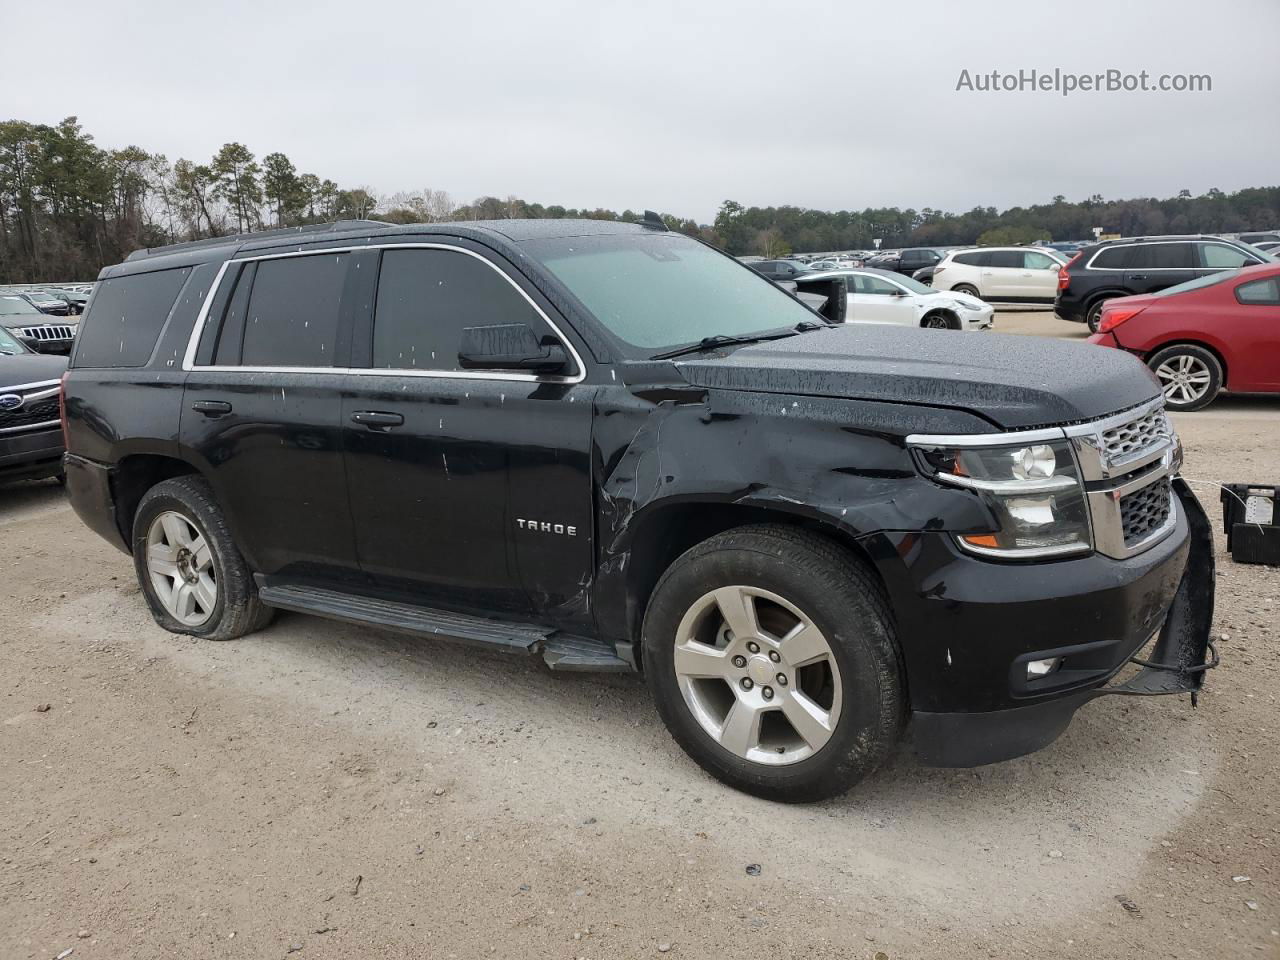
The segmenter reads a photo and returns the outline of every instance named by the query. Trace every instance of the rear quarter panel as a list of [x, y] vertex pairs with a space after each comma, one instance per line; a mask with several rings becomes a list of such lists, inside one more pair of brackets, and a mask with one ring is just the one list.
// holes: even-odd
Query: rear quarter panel
[[[195, 266], [178, 296], [162, 328], [148, 364], [138, 367], [77, 367], [74, 354], [66, 385], [66, 410], [69, 453], [104, 464], [115, 464], [128, 455], [144, 453], [175, 456], [185, 375], [181, 361], [196, 316], [220, 264], [208, 263]], [[92, 309], [82, 322], [94, 323]]]

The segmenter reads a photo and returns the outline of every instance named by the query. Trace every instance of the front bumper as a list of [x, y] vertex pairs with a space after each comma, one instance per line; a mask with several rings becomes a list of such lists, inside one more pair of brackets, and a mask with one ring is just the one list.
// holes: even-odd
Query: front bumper
[[0, 480], [36, 479], [56, 476], [62, 473], [63, 439], [60, 426], [50, 429], [43, 429], [6, 434], [0, 433]]
[[[1097, 555], [1058, 562], [996, 565], [959, 554], [945, 536], [922, 535], [904, 558], [901, 542], [893, 548], [900, 561], [907, 558], [906, 585], [885, 576], [898, 619], [913, 710], [910, 734], [913, 748], [924, 763], [942, 766], [972, 766], [1012, 758], [1048, 745], [1065, 729], [1075, 711], [1094, 697], [1107, 694], [1197, 693], [1203, 683], [1213, 605], [1213, 544], [1208, 518], [1184, 481], [1174, 480], [1178, 515], [1175, 530], [1155, 546], [1123, 561]], [[1147, 664], [1134, 678], [1108, 686], [1158, 630], [1159, 638]], [[1045, 678], [1027, 680], [1026, 662], [1061, 656], [1063, 665]], [[881, 560], [882, 573], [892, 567]]]

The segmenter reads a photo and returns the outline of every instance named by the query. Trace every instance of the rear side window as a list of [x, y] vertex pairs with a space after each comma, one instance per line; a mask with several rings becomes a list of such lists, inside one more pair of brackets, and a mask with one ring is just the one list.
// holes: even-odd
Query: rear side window
[[1271, 277], [1237, 286], [1235, 293], [1239, 303], [1247, 305], [1280, 305], [1280, 278]]
[[[244, 366], [288, 367], [329, 367], [335, 365], [335, 345], [338, 333], [341, 296], [345, 278], [348, 254], [318, 254], [258, 261], [255, 273], [246, 270], [240, 284], [251, 282], [244, 314], [243, 342], [240, 364]], [[220, 342], [219, 361], [224, 359]]]
[[1131, 270], [1154, 269], [1160, 270], [1177, 269], [1189, 269], [1195, 267], [1193, 246], [1188, 243], [1144, 244], [1132, 249], [1126, 267]]
[[1213, 269], [1236, 268], [1255, 261], [1239, 249], [1222, 244], [1212, 243], [1199, 244], [1201, 261], [1200, 265], [1205, 268]]
[[989, 267], [998, 268], [1014, 268], [1019, 269], [1023, 268], [1024, 258], [1023, 251], [1004, 250], [990, 251]]
[[528, 323], [539, 337], [551, 333], [533, 306], [507, 278], [487, 262], [469, 254], [439, 249], [393, 249], [384, 251], [379, 276], [373, 327], [373, 367], [458, 372], [458, 356], [463, 328], [475, 326]]
[[99, 283], [90, 308], [83, 319], [75, 352], [74, 367], [141, 367], [150, 360], [160, 333], [190, 273], [189, 267], [108, 279]]
[[972, 252], [958, 253], [952, 258], [954, 263], [971, 266], [980, 266], [984, 264], [987, 256], [987, 252], [977, 251]]
[[1096, 269], [1124, 269], [1127, 265], [1133, 247], [1115, 247], [1102, 250], [1090, 261], [1089, 266]]

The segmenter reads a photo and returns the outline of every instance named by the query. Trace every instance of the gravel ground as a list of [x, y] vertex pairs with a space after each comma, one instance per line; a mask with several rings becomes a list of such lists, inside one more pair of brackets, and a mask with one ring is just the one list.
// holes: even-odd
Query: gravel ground
[[[1034, 756], [971, 771], [926, 770], [901, 759], [843, 800], [807, 807], [776, 806], [726, 790], [702, 774], [668, 739], [637, 677], [552, 677], [524, 661], [287, 614], [259, 635], [220, 645], [163, 633], [147, 616], [128, 560], [84, 529], [52, 483], [0, 487], [0, 958], [146, 958], [301, 957], [584, 957], [1081, 958], [1280, 956], [1280, 835], [1276, 645], [1280, 640], [1280, 569], [1234, 565], [1221, 549], [1217, 624], [1224, 659], [1195, 711], [1185, 698], [1105, 698], [1084, 708], [1061, 740]], [[1178, 417], [1191, 474], [1212, 514], [1218, 510], [1215, 481], [1280, 481], [1280, 399], [1224, 398], [1206, 412]], [[998, 330], [1083, 338], [1083, 329], [1033, 311], [999, 314]]]

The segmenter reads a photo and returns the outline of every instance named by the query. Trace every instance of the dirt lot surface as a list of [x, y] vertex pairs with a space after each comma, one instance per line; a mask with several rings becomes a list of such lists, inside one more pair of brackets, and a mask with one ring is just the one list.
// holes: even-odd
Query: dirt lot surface
[[[254, 637], [220, 645], [165, 634], [147, 616], [130, 563], [78, 523], [55, 484], [0, 487], [0, 958], [189, 958], [540, 957], [1081, 958], [1280, 956], [1280, 707], [1280, 569], [1236, 566], [1221, 552], [1217, 622], [1224, 662], [1194, 712], [1186, 698], [1105, 698], [1084, 708], [1059, 742], [1031, 757], [972, 771], [927, 771], [902, 758], [847, 798], [811, 807], [776, 806], [723, 789], [683, 756], [661, 727], [642, 681], [632, 676], [554, 678], [519, 660], [287, 614]], [[1188, 447], [1188, 471], [1212, 514], [1218, 510], [1215, 481], [1280, 481], [1280, 400], [1229, 398], [1177, 422]], [[1040, 312], [999, 315], [999, 330], [1083, 337], [1083, 329]]]

